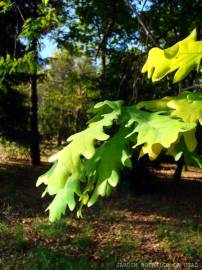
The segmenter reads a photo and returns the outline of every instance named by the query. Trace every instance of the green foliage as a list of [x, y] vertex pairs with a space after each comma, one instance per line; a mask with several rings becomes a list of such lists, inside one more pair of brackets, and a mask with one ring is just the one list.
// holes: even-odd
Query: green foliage
[[49, 67], [46, 71], [47, 75], [46, 79], [41, 82], [38, 87], [40, 97], [39, 104], [39, 122], [40, 132], [44, 139], [56, 139], [59, 145], [69, 135], [82, 128], [88, 117], [84, 113], [90, 106], [93, 100], [98, 97], [99, 92], [96, 85], [96, 71], [91, 62], [90, 58], [84, 55], [72, 55], [66, 50], [55, 52], [53, 59], [49, 61]]
[[37, 86], [38, 78], [42, 77], [40, 71], [44, 62], [40, 57], [39, 53], [41, 48], [42, 39], [54, 29], [58, 27], [60, 19], [62, 18], [61, 12], [58, 8], [56, 13], [55, 2], [59, 2], [57, 6], [63, 6], [63, 1], [46, 1], [9, 1], [1, 2], [2, 10], [1, 19], [9, 21], [10, 13], [12, 19], [11, 28], [9, 22], [5, 29], [2, 31], [5, 36], [9, 36], [9, 40], [12, 45], [7, 49], [4, 43], [4, 52], [0, 57], [0, 89], [7, 90], [13, 86], [23, 82], [29, 82], [31, 91], [30, 100], [30, 117], [29, 121], [30, 129], [30, 148], [32, 163], [35, 164], [40, 163], [39, 139], [38, 124], [37, 117], [38, 119], [37, 103], [38, 97]]
[[97, 47], [100, 46], [98, 53], [100, 56], [105, 55], [116, 50], [115, 48], [127, 47], [127, 42], [132, 38], [136, 39], [135, 34], [135, 29], [137, 29], [137, 23], [136, 19], [131, 14], [130, 9], [124, 1], [106, 1], [108, 2], [90, 0], [84, 1], [78, 0], [80, 1], [68, 1], [70, 11], [69, 14], [67, 23], [68, 25], [69, 31], [59, 38], [60, 43], [75, 50], [76, 48], [81, 49], [85, 49], [91, 54], [96, 54]]
[[51, 29], [58, 25], [59, 21], [56, 15], [55, 9], [54, 8], [50, 8], [52, 9], [42, 6], [40, 6], [38, 10], [38, 16], [37, 18], [31, 17], [27, 19], [23, 25], [22, 31], [19, 37], [24, 38], [26, 37], [30, 39], [30, 41], [37, 39], [43, 34], [49, 32], [50, 30]]
[[[155, 159], [163, 152], [174, 157], [176, 161], [183, 155], [186, 163], [192, 163], [201, 167], [202, 161], [195, 152], [197, 141], [195, 136], [197, 123], [201, 123], [201, 112], [202, 102], [200, 93], [183, 92], [179, 97], [166, 97], [160, 100], [148, 101], [144, 101], [132, 106], [125, 106], [122, 101], [105, 101], [97, 104], [91, 111], [94, 115], [88, 126], [85, 130], [68, 137], [69, 144], [56, 154], [50, 158], [50, 161], [55, 162], [52, 168], [45, 174], [38, 179], [37, 186], [43, 183], [47, 186], [44, 194], [55, 195], [54, 199], [48, 208], [51, 222], [58, 219], [65, 213], [67, 205], [70, 210], [74, 210], [78, 202], [81, 203], [76, 215], [81, 216], [81, 209], [83, 205], [92, 206], [97, 200], [99, 196], [108, 196], [117, 185], [119, 181], [119, 172], [124, 167], [131, 167], [130, 158], [133, 150], [139, 151], [139, 158], [147, 154], [151, 160]], [[162, 62], [160, 58], [154, 57], [151, 61], [150, 54], [145, 67], [143, 68], [149, 72], [149, 77], [160, 78], [179, 67], [175, 80], [181, 79], [191, 71], [190, 66], [196, 65], [195, 59], [201, 59], [200, 43], [194, 42], [196, 34], [194, 30], [189, 37], [183, 41], [178, 43], [166, 52], [167, 59], [161, 70]], [[199, 44], [198, 53], [194, 53], [193, 57], [194, 61], [190, 64], [190, 56], [186, 54], [182, 57], [181, 54], [186, 53], [186, 49], [190, 47], [193, 48], [195, 43]], [[155, 66], [158, 69], [152, 73]], [[180, 60], [180, 65], [175, 64]], [[188, 64], [184, 61], [188, 58]], [[183, 74], [179, 71], [183, 69]], [[190, 117], [190, 110], [192, 113]]]
[[[1, 12], [7, 21], [10, 15], [13, 20], [10, 27], [6, 37], [9, 41], [7, 42], [12, 44], [11, 48], [6, 48], [7, 44], [5, 44], [4, 53], [1, 52], [0, 61], [0, 89], [5, 90], [12, 81], [21, 74], [27, 74], [21, 81], [26, 81], [31, 75], [36, 73], [37, 68], [41, 67], [41, 62], [38, 56], [38, 52], [40, 51], [41, 44], [41, 40], [45, 35], [49, 33], [59, 25], [63, 17], [57, 9], [57, 12], [53, 3], [50, 4], [48, 0], [36, 2], [32, 1], [29, 3], [19, 3], [15, 1], [8, 0], [6, 1], [0, 1]], [[61, 3], [57, 4], [61, 6]]]
[[[25, 136], [25, 132], [24, 135], [22, 132], [16, 136], [17, 134], [12, 133], [9, 137], [8, 134], [3, 134], [3, 137], [6, 137], [6, 139], [2, 138], [0, 138], [0, 143], [1, 159], [4, 160], [9, 160], [10, 158], [15, 159], [22, 159], [29, 160], [30, 156], [28, 146], [27, 148], [28, 139], [27, 137], [27, 141], [25, 141], [22, 140], [22, 136]], [[17, 137], [21, 134], [21, 138]], [[13, 140], [15, 140], [18, 142], [13, 142]]]
[[7, 224], [3, 222], [1, 222], [0, 225], [0, 233], [2, 234], [9, 235], [10, 231], [10, 229], [8, 225], [9, 224]]
[[0, 1], [0, 7], [2, 8], [1, 13], [4, 13], [10, 9], [12, 5], [12, 1], [10, 0], [5, 0], [7, 1], [3, 0], [5, 1]]

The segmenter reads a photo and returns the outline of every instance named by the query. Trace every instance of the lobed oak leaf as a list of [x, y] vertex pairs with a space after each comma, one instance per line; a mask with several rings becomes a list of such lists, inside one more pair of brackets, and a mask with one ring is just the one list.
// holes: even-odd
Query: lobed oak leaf
[[142, 69], [142, 73], [148, 72], [148, 78], [155, 82], [159, 81], [163, 78], [168, 74], [175, 71], [175, 74], [173, 80], [173, 84], [182, 80], [195, 68], [199, 71], [202, 54], [202, 41], [196, 41], [197, 35], [196, 29], [194, 29], [189, 36], [184, 39], [185, 40], [180, 41], [171, 47], [166, 49], [161, 49], [156, 47], [151, 49], [148, 54], [147, 60]]

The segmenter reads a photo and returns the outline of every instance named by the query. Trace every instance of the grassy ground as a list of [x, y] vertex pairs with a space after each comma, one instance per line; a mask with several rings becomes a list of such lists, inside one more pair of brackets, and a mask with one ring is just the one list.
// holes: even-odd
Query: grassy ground
[[11, 163], [0, 164], [0, 203], [1, 207], [0, 216], [0, 269], [5, 270], [56, 270], [119, 269], [202, 269], [202, 182], [186, 180], [176, 184], [164, 177], [159, 181], [151, 181], [150, 188], [145, 191], [137, 191], [132, 194], [123, 188], [115, 193], [110, 198], [100, 201], [93, 207], [85, 211], [83, 219], [77, 219], [74, 214], [69, 214], [59, 222], [51, 224], [48, 220], [47, 215], [44, 211], [49, 201], [40, 199], [41, 189], [35, 189], [35, 180], [43, 172], [47, 170], [47, 165], [33, 168], [26, 163]]

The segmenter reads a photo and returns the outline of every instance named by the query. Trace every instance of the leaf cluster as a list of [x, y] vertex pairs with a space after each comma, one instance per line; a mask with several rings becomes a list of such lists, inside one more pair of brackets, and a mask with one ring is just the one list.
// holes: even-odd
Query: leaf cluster
[[[81, 209], [83, 205], [91, 206], [96, 202], [99, 196], [108, 196], [117, 185], [119, 181], [119, 172], [124, 167], [131, 167], [130, 159], [134, 150], [139, 151], [139, 158], [147, 154], [150, 160], [154, 160], [162, 153], [173, 156], [175, 160], [179, 160], [182, 154], [186, 163], [190, 164], [194, 164], [202, 168], [202, 161], [195, 151], [197, 146], [196, 131], [197, 125], [202, 123], [202, 97], [200, 92], [185, 92], [176, 97], [169, 96], [162, 99], [149, 101], [144, 101], [132, 106], [128, 106], [124, 105], [123, 101], [106, 101], [96, 104], [91, 111], [95, 116], [89, 121], [88, 127], [84, 130], [69, 137], [68, 140], [69, 144], [56, 154], [49, 159], [54, 163], [53, 167], [45, 174], [38, 178], [37, 185], [44, 183], [47, 186], [43, 195], [47, 194], [55, 196], [48, 208], [51, 222], [58, 219], [65, 213], [67, 205], [70, 210], [74, 210], [78, 202], [80, 205], [77, 212], [77, 216], [81, 216]], [[149, 53], [147, 61], [143, 68], [143, 72], [148, 72], [150, 78], [155, 81], [161, 79], [169, 73], [177, 70], [174, 78], [174, 82], [181, 80], [195, 67], [199, 67], [202, 56], [202, 43], [196, 41], [196, 32], [195, 30], [184, 40], [179, 42], [170, 48], [165, 50], [154, 48]]]
[[[157, 158], [161, 152], [172, 155], [177, 161], [183, 153], [187, 162], [202, 166], [201, 160], [194, 151], [196, 148], [197, 143], [195, 135], [196, 129], [196, 123], [201, 117], [201, 113], [195, 108], [202, 106], [202, 102], [198, 94], [189, 94], [187, 92], [187, 96], [183, 95], [177, 99], [170, 97], [168, 102], [169, 106], [176, 103], [176, 108], [168, 109], [171, 111], [160, 112], [144, 111], [140, 109], [141, 107], [151, 108], [146, 102], [131, 106], [124, 106], [122, 101], [111, 102], [107, 101], [97, 104], [93, 110], [95, 117], [91, 120], [87, 129], [68, 138], [69, 144], [62, 150], [49, 160], [56, 163], [49, 172], [39, 178], [37, 185], [43, 183], [47, 185], [46, 191], [51, 195], [55, 195], [55, 198], [48, 208], [50, 212], [50, 219], [53, 221], [60, 218], [61, 214], [64, 214], [67, 204], [72, 211], [76, 206], [75, 194], [79, 195], [80, 207], [86, 204], [90, 206], [94, 204], [99, 196], [108, 196], [117, 185], [119, 181], [119, 173], [122, 168], [131, 166], [130, 158], [132, 154], [133, 149], [140, 149], [139, 158], [148, 153], [149, 158], [153, 160]], [[195, 109], [195, 117], [189, 121], [182, 121], [187, 117], [180, 108], [181, 102]], [[115, 124], [118, 130], [115, 134], [110, 136], [109, 129], [113, 129]], [[191, 96], [193, 97], [192, 103], [187, 99]], [[77, 214], [80, 215], [80, 208]], [[163, 102], [161, 100], [153, 102]], [[107, 127], [108, 132], [104, 131]]]

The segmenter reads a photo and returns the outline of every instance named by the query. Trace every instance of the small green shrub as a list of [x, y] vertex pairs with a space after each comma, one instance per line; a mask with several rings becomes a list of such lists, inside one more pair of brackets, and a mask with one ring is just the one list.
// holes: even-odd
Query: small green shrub
[[[42, 247], [38, 247], [36, 248], [31, 250], [28, 255], [26, 259], [26, 265], [24, 269], [29, 270], [81, 270], [92, 269], [90, 264], [87, 258], [79, 257], [73, 257], [65, 256], [62, 252], [49, 250], [46, 248]], [[20, 263], [17, 269], [17, 270], [21, 270], [22, 269]]]
[[173, 248], [174, 248], [185, 255], [189, 260], [193, 261], [197, 259], [202, 259], [202, 231], [199, 225], [194, 221], [189, 219], [187, 222], [184, 219], [183, 224], [175, 224], [171, 225], [163, 224], [160, 225], [156, 232], [160, 239], [164, 247]]

